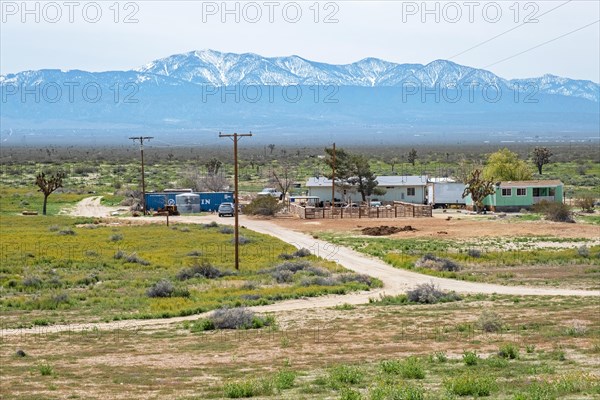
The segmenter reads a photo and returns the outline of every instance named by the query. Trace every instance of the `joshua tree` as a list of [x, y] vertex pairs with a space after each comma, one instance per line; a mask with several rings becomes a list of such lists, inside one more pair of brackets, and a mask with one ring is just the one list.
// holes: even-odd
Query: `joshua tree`
[[417, 152], [413, 147], [408, 154], [408, 162], [410, 162], [414, 167], [417, 157]]
[[57, 189], [63, 186], [63, 180], [67, 175], [62, 171], [57, 171], [50, 173], [40, 172], [36, 177], [36, 184], [39, 188], [39, 191], [44, 194], [43, 211], [43, 215], [46, 215], [47, 211], [47, 199], [51, 193], [52, 193]]
[[546, 164], [550, 163], [550, 157], [554, 154], [546, 147], [536, 147], [533, 151], [533, 159], [538, 169], [540, 176], [542, 173], [542, 167]]
[[484, 208], [483, 203], [485, 197], [495, 193], [494, 181], [484, 179], [482, 176], [482, 171], [479, 169], [474, 169], [471, 173], [466, 182], [466, 186], [462, 196], [464, 198], [470, 195], [475, 207], [475, 211], [478, 213]]

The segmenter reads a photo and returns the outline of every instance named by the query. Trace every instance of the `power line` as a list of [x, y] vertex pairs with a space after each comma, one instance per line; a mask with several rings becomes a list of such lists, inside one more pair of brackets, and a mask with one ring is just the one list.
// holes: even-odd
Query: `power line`
[[[524, 22], [514, 27], [495, 36], [477, 44], [467, 49], [448, 58], [449, 61], [468, 52], [483, 45], [488, 43], [504, 35], [524, 26], [530, 24], [530, 22]], [[550, 13], [559, 8], [573, 1], [574, 0], [569, 0], [535, 17], [539, 18]]]
[[593, 22], [576, 29], [572, 31], [566, 33], [542, 43], [505, 58], [483, 67], [480, 69], [485, 69], [503, 62], [538, 48], [572, 34], [582, 30], [588, 27], [598, 23], [600, 20], [597, 20]]

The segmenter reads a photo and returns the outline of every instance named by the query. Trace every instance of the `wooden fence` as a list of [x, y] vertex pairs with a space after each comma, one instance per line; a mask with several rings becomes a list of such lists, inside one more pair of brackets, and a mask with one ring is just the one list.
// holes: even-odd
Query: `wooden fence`
[[370, 207], [364, 206], [353, 208], [337, 208], [323, 207], [305, 207], [293, 204], [290, 205], [290, 212], [303, 219], [335, 219], [354, 218], [358, 219], [365, 218], [399, 218], [428, 217], [432, 217], [432, 207], [428, 205], [423, 205], [400, 202], [394, 202], [393, 206], [379, 207]]

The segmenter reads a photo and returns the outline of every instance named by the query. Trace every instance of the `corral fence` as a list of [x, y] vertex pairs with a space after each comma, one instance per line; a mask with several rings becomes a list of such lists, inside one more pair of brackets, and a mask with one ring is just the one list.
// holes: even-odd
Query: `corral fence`
[[294, 204], [290, 204], [290, 212], [296, 215], [302, 219], [334, 219], [355, 218], [359, 219], [364, 218], [395, 218], [432, 217], [432, 207], [428, 205], [415, 204], [403, 202], [394, 202], [393, 205], [378, 207], [372, 207], [364, 206], [347, 208], [341, 207], [318, 207], [302, 206]]

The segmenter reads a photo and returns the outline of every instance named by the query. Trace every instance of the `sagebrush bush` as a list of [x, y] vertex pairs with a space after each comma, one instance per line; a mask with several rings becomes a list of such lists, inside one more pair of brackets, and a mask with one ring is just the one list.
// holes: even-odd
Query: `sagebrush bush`
[[123, 240], [123, 235], [121, 234], [114, 234], [110, 236], [110, 241], [116, 242], [119, 241]]
[[233, 234], [235, 229], [229, 226], [222, 226], [219, 230], [220, 233], [225, 234]]
[[168, 280], [164, 279], [159, 281], [147, 290], [147, 296], [153, 298], [160, 298], [171, 297], [175, 290], [174, 285]]
[[225, 276], [232, 275], [232, 273], [228, 271], [222, 271], [214, 266], [208, 262], [205, 261], [200, 264], [195, 264], [188, 268], [185, 268], [179, 271], [176, 276], [177, 279], [182, 281], [194, 278], [198, 278], [215, 279]]
[[410, 302], [425, 304], [434, 304], [439, 302], [456, 301], [462, 298], [454, 292], [444, 292], [432, 282], [430, 283], [425, 283], [418, 285], [415, 289], [407, 291], [407, 297]]
[[124, 257], [125, 262], [130, 263], [134, 263], [147, 266], [151, 263], [139, 257], [136, 252], [134, 252], [129, 254]]
[[271, 273], [272, 278], [278, 283], [289, 283], [293, 281], [294, 274], [292, 271], [288, 270], [276, 270]]
[[428, 253], [419, 259], [415, 264], [416, 267], [423, 268], [434, 269], [440, 271], [457, 272], [461, 270], [461, 266], [455, 262], [451, 260], [437, 257], [434, 255]]
[[467, 253], [469, 257], [475, 258], [479, 258], [482, 256], [482, 252], [480, 250], [476, 249], [468, 249]]
[[501, 318], [498, 314], [493, 311], [488, 310], [484, 310], [480, 315], [477, 322], [477, 326], [484, 332], [492, 333], [501, 331], [503, 327], [503, 322]]
[[301, 248], [293, 253], [293, 256], [301, 258], [310, 256], [312, 254], [311, 251], [305, 248]]
[[275, 322], [272, 317], [264, 317], [256, 316], [254, 312], [244, 307], [238, 307], [236, 308], [220, 308], [214, 311], [209, 318], [212, 322], [216, 330], [217, 329], [243, 329], [258, 328], [271, 325]]
[[59, 235], [74, 235], [76, 234], [74, 230], [71, 228], [68, 227], [63, 229], [58, 232]]
[[578, 255], [585, 258], [589, 257], [590, 254], [589, 249], [586, 245], [583, 245], [579, 247], [577, 251], [578, 251]]
[[290, 389], [294, 386], [294, 382], [296, 378], [296, 374], [294, 371], [286, 370], [281, 370], [276, 373], [274, 380], [274, 386], [279, 390], [283, 390]]
[[42, 286], [43, 282], [39, 277], [35, 276], [29, 276], [25, 278], [24, 277], [22, 284], [26, 287], [40, 288]]

